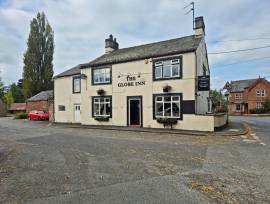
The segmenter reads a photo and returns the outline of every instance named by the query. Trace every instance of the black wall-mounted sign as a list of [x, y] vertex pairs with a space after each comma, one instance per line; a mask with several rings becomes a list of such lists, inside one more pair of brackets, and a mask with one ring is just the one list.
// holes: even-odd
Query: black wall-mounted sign
[[210, 76], [198, 76], [198, 91], [209, 91], [210, 89]]

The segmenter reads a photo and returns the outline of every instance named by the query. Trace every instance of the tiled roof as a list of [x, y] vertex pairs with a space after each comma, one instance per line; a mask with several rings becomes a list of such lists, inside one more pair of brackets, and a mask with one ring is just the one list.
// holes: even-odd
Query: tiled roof
[[231, 81], [230, 85], [231, 87], [230, 93], [231, 92], [242, 92], [247, 88], [249, 88], [252, 84], [256, 82], [257, 79], [246, 79], [248, 80], [243, 80]]
[[45, 101], [43, 100], [47, 101], [49, 98], [53, 97], [53, 90], [49, 90], [47, 91], [43, 91], [34, 96], [30, 97], [32, 98], [27, 99], [27, 103], [29, 101]]
[[194, 35], [188, 36], [170, 40], [164, 41], [148, 44], [121, 49], [110, 52], [112, 53], [105, 54], [88, 63], [81, 64], [81, 68], [87, 68], [87, 67], [118, 63], [142, 59], [157, 57], [169, 55], [182, 53], [195, 51], [199, 45], [201, 41], [202, 37], [195, 37]]
[[57, 78], [69, 76], [76, 75], [81, 73], [80, 68], [80, 66], [78, 65], [74, 67], [55, 76], [54, 78]]
[[26, 110], [26, 103], [12, 103], [9, 109], [11, 111], [22, 111]]

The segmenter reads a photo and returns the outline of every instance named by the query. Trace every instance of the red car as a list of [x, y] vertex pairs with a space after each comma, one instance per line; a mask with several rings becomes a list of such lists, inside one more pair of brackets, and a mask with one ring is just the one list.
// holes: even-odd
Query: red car
[[34, 110], [34, 111], [29, 112], [27, 116], [29, 120], [48, 120], [49, 118], [49, 114], [43, 111], [38, 111]]

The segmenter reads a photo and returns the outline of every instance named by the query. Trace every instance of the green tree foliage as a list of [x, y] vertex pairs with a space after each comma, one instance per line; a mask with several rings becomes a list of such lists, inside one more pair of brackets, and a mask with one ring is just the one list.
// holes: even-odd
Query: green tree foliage
[[22, 89], [17, 83], [17, 85], [14, 83], [10, 85], [9, 89], [11, 92], [13, 96], [15, 104], [16, 103], [21, 103], [25, 101], [25, 100]]
[[4, 93], [4, 82], [3, 84], [2, 80], [0, 76], [0, 99], [3, 99]]
[[4, 103], [8, 106], [6, 107], [10, 107], [10, 106], [14, 101], [13, 96], [11, 91], [9, 91], [5, 93], [3, 97]]
[[210, 90], [210, 96], [212, 100], [212, 110], [215, 112], [225, 112], [226, 110], [226, 101], [224, 96], [221, 91], [222, 90], [217, 91], [219, 90]]
[[32, 20], [30, 24], [30, 33], [28, 39], [27, 45], [27, 49], [24, 55], [23, 82], [23, 89], [25, 97], [28, 98], [42, 91], [52, 89], [53, 83], [52, 84], [53, 70], [53, 64], [54, 42], [54, 34], [52, 29], [44, 13], [37, 13], [37, 17]]
[[262, 103], [263, 106], [263, 110], [264, 108], [265, 112], [270, 112], [270, 98], [267, 98], [263, 104]]

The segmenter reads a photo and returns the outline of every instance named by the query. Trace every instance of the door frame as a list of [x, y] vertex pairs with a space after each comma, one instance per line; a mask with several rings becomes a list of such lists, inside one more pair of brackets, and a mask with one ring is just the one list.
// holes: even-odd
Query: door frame
[[140, 125], [138, 126], [143, 127], [143, 104], [142, 106], [143, 102], [143, 98], [140, 94], [139, 96], [127, 96], [127, 126], [130, 126], [130, 100], [139, 100], [140, 102]]
[[[82, 104], [77, 103], [73, 104], [73, 114], [74, 118], [74, 123], [81, 123], [81, 105]], [[80, 106], [80, 121], [79, 122], [75, 120], [76, 117], [75, 116], [76, 109], [75, 106]]]

